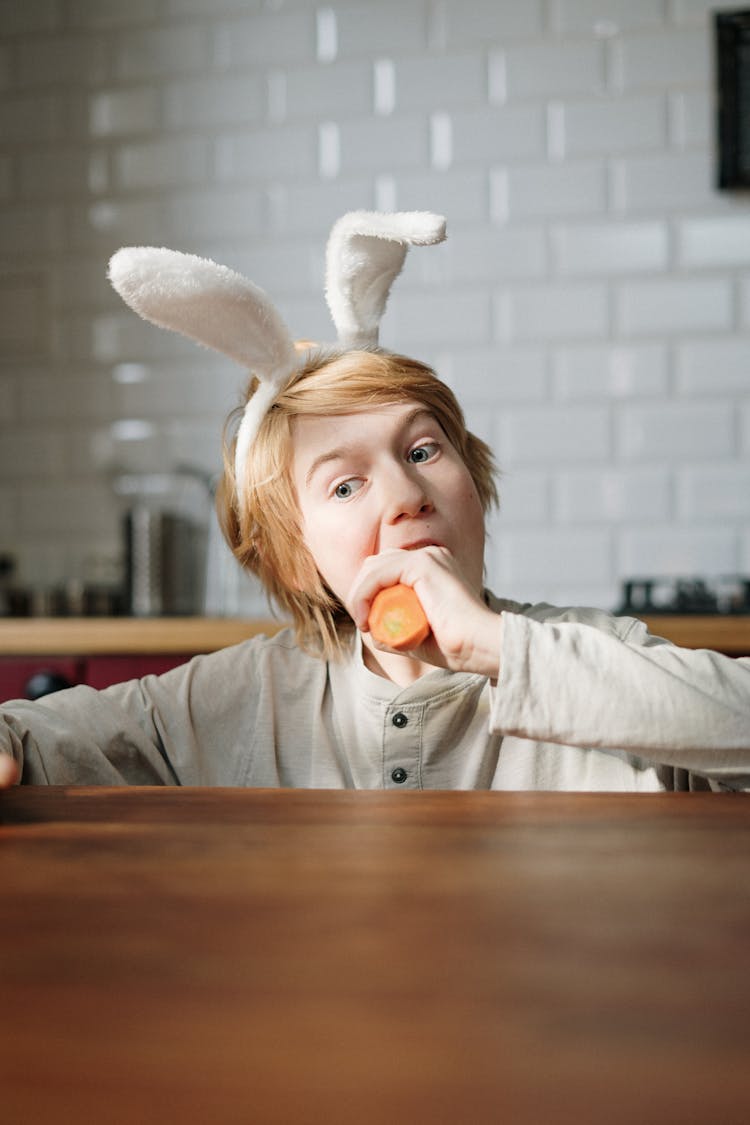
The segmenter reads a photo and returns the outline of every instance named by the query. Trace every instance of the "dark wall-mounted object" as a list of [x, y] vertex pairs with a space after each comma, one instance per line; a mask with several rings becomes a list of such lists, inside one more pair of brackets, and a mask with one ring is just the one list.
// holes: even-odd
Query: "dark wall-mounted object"
[[722, 189], [750, 189], [750, 9], [719, 12], [714, 13], [717, 72], [717, 186]]

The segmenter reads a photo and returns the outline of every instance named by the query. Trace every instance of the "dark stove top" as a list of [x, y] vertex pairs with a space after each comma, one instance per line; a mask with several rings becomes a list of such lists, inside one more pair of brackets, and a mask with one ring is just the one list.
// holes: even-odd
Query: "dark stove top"
[[696, 577], [651, 577], [628, 579], [623, 582], [623, 600], [617, 612], [642, 615], [657, 614], [701, 614], [729, 615], [750, 613], [750, 577], [731, 576], [707, 579]]

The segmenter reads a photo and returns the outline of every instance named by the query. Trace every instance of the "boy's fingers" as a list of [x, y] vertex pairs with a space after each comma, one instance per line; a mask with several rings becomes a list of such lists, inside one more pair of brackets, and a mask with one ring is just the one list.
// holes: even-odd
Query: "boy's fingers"
[[390, 549], [369, 558], [365, 563], [349, 595], [348, 601], [355, 624], [365, 632], [368, 628], [367, 620], [371, 602], [380, 589], [402, 582], [407, 585], [414, 587], [416, 582], [422, 582], [435, 560], [435, 548], [421, 548], [413, 551], [397, 549]]
[[12, 786], [18, 782], [19, 778], [19, 769], [17, 764], [13, 758], [6, 754], [0, 752], [0, 788], [7, 788]]

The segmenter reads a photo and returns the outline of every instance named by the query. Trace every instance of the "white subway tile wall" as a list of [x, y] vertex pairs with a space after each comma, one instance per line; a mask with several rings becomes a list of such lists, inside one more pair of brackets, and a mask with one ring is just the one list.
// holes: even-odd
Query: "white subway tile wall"
[[[231, 363], [141, 322], [121, 305], [106, 283], [107, 258], [122, 244], [165, 244], [225, 261], [267, 288], [298, 335], [331, 337], [322, 281], [325, 235], [338, 214], [355, 208], [432, 209], [448, 216], [449, 243], [410, 253], [383, 322], [382, 341], [431, 361], [463, 400], [470, 425], [491, 444], [502, 469], [500, 512], [490, 520], [487, 580], [502, 595], [617, 605], [622, 579], [645, 574], [720, 574], [750, 568], [750, 206], [747, 195], [717, 191], [715, 183], [712, 8], [706, 0], [254, 0], [38, 0], [1, 5], [0, 40], [0, 549], [17, 555], [21, 579], [32, 584], [67, 581], [121, 561], [123, 502], [112, 486], [119, 473], [162, 472], [187, 462], [207, 478], [221, 469], [221, 429], [245, 378]], [[266, 609], [249, 595], [240, 609]]]

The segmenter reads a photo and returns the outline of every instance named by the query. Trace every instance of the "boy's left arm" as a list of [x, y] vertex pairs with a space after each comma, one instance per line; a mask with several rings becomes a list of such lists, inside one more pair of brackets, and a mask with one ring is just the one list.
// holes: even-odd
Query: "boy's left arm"
[[750, 789], [750, 660], [731, 658], [709, 650], [686, 650], [651, 636], [642, 622], [591, 612], [592, 623], [567, 619], [535, 620], [521, 613], [502, 612], [501, 672], [493, 697], [492, 728], [508, 735], [568, 745], [623, 750], [662, 764], [697, 773], [716, 782], [721, 788]]

